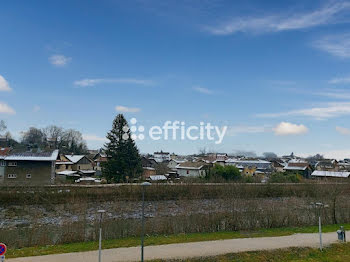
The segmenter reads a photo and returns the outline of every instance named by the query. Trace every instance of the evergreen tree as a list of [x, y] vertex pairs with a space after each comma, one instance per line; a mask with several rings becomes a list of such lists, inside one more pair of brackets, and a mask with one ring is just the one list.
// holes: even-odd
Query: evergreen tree
[[123, 115], [119, 113], [113, 122], [112, 129], [107, 135], [107, 139], [110, 141], [105, 145], [105, 150], [108, 157], [108, 161], [102, 166], [102, 171], [103, 175], [107, 180], [109, 182], [127, 182], [128, 179], [136, 178], [140, 175], [142, 171], [141, 160], [138, 149], [136, 146], [134, 141], [131, 137], [131, 133], [127, 122]]

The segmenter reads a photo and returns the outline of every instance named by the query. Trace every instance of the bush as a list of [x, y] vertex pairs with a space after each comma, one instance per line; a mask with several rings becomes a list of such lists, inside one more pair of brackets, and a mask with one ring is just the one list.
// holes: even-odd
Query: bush
[[298, 183], [302, 181], [302, 176], [298, 174], [294, 174], [276, 173], [272, 173], [269, 179], [270, 184], [271, 183]]
[[242, 179], [242, 176], [238, 168], [234, 166], [223, 166], [216, 164], [210, 171], [208, 176], [209, 178], [211, 177], [222, 178], [227, 181], [238, 181]]

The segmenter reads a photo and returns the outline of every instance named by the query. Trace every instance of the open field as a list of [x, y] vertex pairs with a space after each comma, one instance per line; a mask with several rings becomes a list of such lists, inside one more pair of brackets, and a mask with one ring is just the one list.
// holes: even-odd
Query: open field
[[[311, 227], [293, 228], [281, 228], [263, 229], [255, 231], [227, 232], [201, 233], [171, 235], [146, 236], [145, 241], [146, 246], [160, 245], [180, 243], [185, 243], [205, 241], [230, 239], [245, 238], [271, 237], [291, 235], [297, 233], [314, 233], [318, 232], [318, 226], [309, 226]], [[7, 258], [34, 256], [54, 254], [78, 252], [90, 251], [98, 249], [98, 242], [89, 242], [71, 243], [59, 245], [28, 247], [20, 249], [9, 249], [7, 253]], [[129, 238], [106, 240], [103, 241], [103, 249], [107, 249], [125, 247], [132, 247], [140, 245], [140, 237], [129, 237]], [[341, 225], [325, 225], [323, 228], [323, 232], [335, 232]], [[345, 228], [350, 228], [350, 224], [344, 224]]]

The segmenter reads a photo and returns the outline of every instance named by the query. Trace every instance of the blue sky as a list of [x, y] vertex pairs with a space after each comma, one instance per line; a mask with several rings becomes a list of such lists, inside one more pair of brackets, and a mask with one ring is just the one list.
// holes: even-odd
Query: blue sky
[[161, 149], [181, 154], [198, 152], [203, 146], [209, 150], [231, 153], [237, 150], [254, 151], [258, 154], [269, 151], [284, 154], [292, 152], [303, 155], [318, 153], [337, 158], [350, 157], [350, 89], [350, 1], [263, 1], [183, 0], [175, 1], [135, 0], [125, 1], [103, 0], [94, 1], [2, 1], [0, 11], [0, 118], [6, 121], [11, 132], [18, 137], [20, 132], [31, 126], [42, 127], [53, 124], [81, 131], [92, 149], [101, 145], [116, 113], [123, 112], [127, 119], [136, 118], [139, 124], [148, 128], [165, 122], [178, 120], [195, 125], [202, 121], [229, 128], [222, 144], [217, 145], [210, 141], [154, 141], [147, 139], [137, 142], [141, 152], [151, 152]]

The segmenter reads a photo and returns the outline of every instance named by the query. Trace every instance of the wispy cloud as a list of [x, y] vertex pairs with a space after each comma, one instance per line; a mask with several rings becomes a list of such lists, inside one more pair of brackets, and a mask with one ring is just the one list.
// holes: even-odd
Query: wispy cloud
[[[350, 34], [348, 33], [346, 34], [334, 35], [326, 36], [319, 40], [314, 42], [313, 46], [332, 55], [343, 59], [350, 58]], [[337, 79], [334, 79], [333, 83], [337, 83]], [[340, 79], [340, 81], [344, 80], [345, 79]]]
[[274, 118], [286, 116], [305, 116], [312, 117], [318, 119], [325, 119], [343, 116], [346, 115], [350, 115], [350, 102], [330, 102], [321, 107], [315, 107], [303, 109], [295, 110], [284, 112], [261, 114], [256, 115], [259, 117]]
[[310, 28], [328, 24], [341, 22], [340, 16], [350, 9], [350, 2], [343, 1], [339, 2], [333, 2], [333, 1], [311, 12], [299, 13], [287, 13], [275, 15], [275, 14], [258, 17], [238, 17], [217, 25], [204, 27], [204, 29], [212, 34], [219, 35], [227, 35], [239, 32], [248, 33], [263, 33]]
[[109, 84], [118, 83], [127, 84], [146, 85], [151, 85], [155, 84], [152, 82], [154, 81], [141, 79], [129, 78], [97, 78], [93, 79], [89, 78], [85, 78], [87, 79], [78, 80], [74, 82], [74, 85], [82, 87], [94, 86], [100, 84], [105, 84], [103, 83]]
[[95, 141], [104, 142], [108, 140], [104, 137], [100, 137], [96, 135], [92, 134], [84, 134], [82, 135], [84, 140], [89, 141]]
[[194, 88], [192, 89], [196, 91], [203, 94], [207, 94], [209, 95], [214, 93], [212, 90], [205, 88], [197, 86], [193, 87]]
[[51, 64], [58, 67], [63, 67], [69, 63], [72, 59], [71, 57], [67, 57], [63, 55], [55, 54], [57, 55], [53, 55], [48, 58], [50, 59], [48, 59]]
[[350, 84], [350, 77], [337, 77], [335, 78], [334, 78], [330, 80], [329, 81], [330, 84]]
[[116, 108], [115, 108], [117, 112], [132, 113], [136, 113], [141, 111], [141, 109], [139, 108], [130, 107], [122, 106], [118, 105], [120, 106], [116, 106]]
[[1, 91], [8, 92], [12, 90], [13, 89], [11, 89], [9, 84], [7, 80], [1, 75], [0, 76], [0, 93]]
[[325, 90], [318, 92], [312, 93], [315, 95], [321, 96], [338, 99], [344, 100], [345, 98], [346, 100], [350, 99], [350, 92], [349, 90], [339, 89], [325, 89]]
[[350, 135], [350, 130], [349, 128], [339, 127], [341, 126], [336, 126], [336, 131], [343, 135]]
[[273, 130], [276, 136], [277, 135], [281, 136], [290, 135], [299, 135], [304, 134], [308, 132], [308, 128], [305, 126], [301, 124], [295, 124], [287, 122], [282, 122], [278, 124]]
[[226, 135], [233, 136], [235, 136], [239, 134], [250, 134], [263, 133], [272, 131], [272, 130], [271, 126], [265, 126], [267, 125], [259, 126], [251, 126], [242, 125], [238, 126], [232, 126], [227, 129]]
[[16, 113], [14, 109], [7, 105], [6, 103], [0, 102], [0, 114], [8, 114], [12, 115]]

